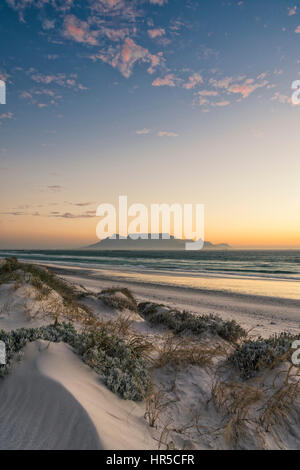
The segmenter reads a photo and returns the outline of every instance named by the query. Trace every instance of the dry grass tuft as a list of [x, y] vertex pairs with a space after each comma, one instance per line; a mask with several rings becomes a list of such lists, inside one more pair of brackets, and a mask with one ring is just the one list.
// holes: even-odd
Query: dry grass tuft
[[213, 402], [217, 409], [221, 411], [227, 421], [223, 427], [223, 431], [224, 437], [228, 445], [236, 446], [239, 439], [242, 434], [247, 432], [247, 426], [252, 420], [250, 417], [250, 408], [262, 398], [262, 391], [253, 386], [230, 382], [222, 382], [218, 380], [213, 383], [211, 394], [211, 401]]
[[136, 357], [141, 357], [149, 362], [152, 362], [152, 358], [151, 353], [153, 350], [153, 345], [148, 341], [147, 341], [143, 335], [131, 334], [128, 340], [124, 339], [127, 345]]
[[275, 382], [278, 375], [274, 379], [272, 387], [275, 391], [269, 397], [264, 405], [261, 413], [259, 419], [260, 424], [264, 427], [267, 433], [272, 425], [279, 424], [285, 421], [289, 422], [295, 413], [295, 418], [299, 417], [295, 411], [295, 402], [299, 399], [300, 393], [300, 381], [299, 370], [296, 374], [292, 371], [295, 369], [291, 365], [286, 373], [286, 376], [281, 386], [276, 389]]
[[137, 312], [138, 308], [137, 303], [132, 293], [126, 288], [111, 288], [102, 290], [98, 297], [107, 306], [121, 311], [127, 309], [132, 311]]
[[117, 319], [113, 321], [112, 320], [107, 322], [107, 327], [115, 334], [119, 335], [124, 336], [128, 335], [131, 329], [133, 321], [131, 315], [126, 315], [120, 314]]
[[144, 417], [148, 422], [150, 426], [156, 428], [161, 414], [170, 404], [175, 402], [177, 400], [171, 400], [167, 399], [166, 393], [162, 390], [155, 390], [151, 383], [148, 386], [148, 392], [145, 398], [146, 411]]
[[211, 365], [214, 357], [225, 354], [220, 346], [213, 347], [198, 343], [192, 338], [179, 338], [173, 335], [169, 335], [162, 343], [158, 350], [158, 356], [154, 363], [156, 367], [162, 367], [170, 364], [178, 366], [191, 365], [196, 365], [202, 367]]

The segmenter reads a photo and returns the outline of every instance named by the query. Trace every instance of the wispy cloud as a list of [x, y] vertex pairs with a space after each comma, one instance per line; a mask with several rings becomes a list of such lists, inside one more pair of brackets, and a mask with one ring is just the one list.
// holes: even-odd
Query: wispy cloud
[[176, 85], [176, 79], [175, 75], [171, 73], [172, 74], [168, 74], [165, 76], [160, 78], [156, 78], [152, 83], [153, 86], [156, 87], [167, 86], [171, 87], [175, 87]]
[[213, 90], [201, 90], [196, 93], [200, 96], [208, 97], [213, 96], [218, 96], [218, 92]]
[[223, 101], [215, 102], [211, 104], [212, 106], [217, 107], [224, 107], [230, 105], [230, 102], [225, 100]]
[[18, 217], [22, 217], [22, 216], [26, 217], [30, 216], [37, 217], [52, 218], [75, 219], [80, 219], [95, 218], [96, 216], [96, 211], [88, 211], [79, 214], [68, 212], [51, 211], [50, 213], [46, 213], [42, 214], [38, 211], [32, 212], [17, 210], [10, 210], [6, 211], [0, 212], [0, 214]]
[[148, 34], [151, 39], [155, 39], [155, 38], [164, 36], [166, 33], [165, 29], [163, 28], [157, 28], [155, 29], [150, 29], [148, 30]]
[[149, 0], [151, 4], [162, 6], [168, 3], [168, 0]]
[[[81, 90], [87, 90], [87, 88], [83, 85], [77, 81], [77, 74], [70, 74], [68, 75], [64, 73], [48, 74], [43, 74], [31, 69], [27, 72], [31, 79], [37, 83], [41, 84], [46, 85], [54, 84], [62, 87], [66, 87], [75, 89], [76, 91]], [[50, 93], [49, 91], [44, 94]]]
[[50, 185], [46, 187], [48, 188], [48, 189], [55, 192], [60, 191], [64, 188], [60, 185]]
[[37, 212], [30, 213], [22, 211], [9, 211], [5, 212], [1, 212], [2, 215], [17, 216], [15, 217], [24, 216], [40, 216], [40, 213], [36, 211]]
[[43, 29], [47, 31], [55, 28], [55, 20], [51, 20], [45, 19], [42, 24]]
[[69, 219], [81, 219], [92, 218], [96, 217], [96, 211], [88, 211], [82, 214], [76, 214], [68, 212], [62, 213], [52, 213], [51, 217]]
[[254, 79], [247, 79], [241, 84], [234, 84], [229, 87], [228, 90], [231, 93], [238, 94], [242, 95], [243, 98], [246, 98], [250, 96], [253, 92], [259, 88], [266, 86], [268, 82], [266, 81], [265, 81], [261, 83], [257, 82], [255, 83]]
[[178, 137], [179, 135], [177, 133], [173, 132], [163, 131], [159, 131], [157, 135], [160, 137]]
[[292, 16], [296, 14], [297, 10], [297, 6], [292, 6], [294, 7], [288, 7], [288, 16]]
[[12, 119], [14, 115], [12, 112], [6, 112], [8, 113], [4, 113], [0, 114], [0, 120], [8, 119]]
[[136, 130], [136, 134], [139, 135], [146, 135], [150, 134], [152, 130], [151, 129], [143, 128], [145, 129]]
[[184, 88], [188, 90], [195, 88], [198, 85], [202, 83], [203, 83], [203, 79], [201, 75], [197, 73], [195, 73], [189, 77], [188, 82], [183, 85]]
[[57, 54], [47, 54], [47, 59], [50, 60], [55, 60], [59, 58], [59, 55]]
[[98, 31], [90, 31], [90, 26], [86, 21], [82, 21], [73, 15], [67, 15], [64, 22], [63, 36], [67, 38], [75, 40], [76, 42], [88, 44], [94, 46], [96, 46], [98, 43], [97, 37], [99, 33]]
[[291, 97], [283, 94], [279, 92], [275, 92], [273, 96], [271, 97], [271, 101], [276, 101], [282, 104], [288, 104], [292, 105], [292, 101]]
[[95, 204], [95, 202], [76, 202], [78, 203], [69, 202], [69, 204], [75, 206], [80, 207], [84, 207], [89, 206]]
[[227, 77], [220, 80], [210, 79], [210, 84], [217, 88], [226, 90], [229, 94], [239, 94], [244, 99], [250, 96], [253, 92], [259, 88], [265, 87], [269, 83], [266, 80], [262, 81], [251, 78], [240, 77], [236, 78], [232, 77]]
[[[50, 89], [46, 88], [40, 88], [36, 89], [24, 90], [20, 95], [21, 98], [28, 101], [32, 104], [36, 104], [37, 106], [41, 108], [45, 107], [49, 105], [57, 105], [60, 99], [61, 101], [62, 97], [62, 96], [54, 91]], [[39, 99], [43, 96], [43, 100], [48, 99], [47, 103], [43, 103], [39, 102]]]
[[155, 69], [162, 61], [162, 52], [155, 55], [151, 54], [149, 50], [139, 45], [131, 38], [126, 38], [122, 44], [115, 47], [110, 46], [107, 50], [103, 50], [96, 54], [91, 56], [91, 59], [95, 60], [99, 59], [111, 65], [119, 70], [125, 78], [130, 78], [135, 63], [140, 62], [149, 63], [148, 72], [153, 73]]
[[50, 3], [54, 7], [56, 11], [66, 12], [73, 6], [74, 0], [55, 0], [51, 2], [48, 0], [38, 0], [40, 1], [32, 0], [6, 0], [9, 5], [16, 11], [17, 11], [21, 22], [25, 22], [24, 11], [25, 13], [26, 8], [32, 7], [41, 8], [45, 6]]

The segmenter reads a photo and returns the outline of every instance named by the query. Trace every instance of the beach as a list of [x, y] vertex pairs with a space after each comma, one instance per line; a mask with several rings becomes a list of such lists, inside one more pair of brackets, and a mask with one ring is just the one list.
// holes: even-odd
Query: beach
[[[299, 386], [299, 369], [290, 365], [287, 356], [292, 340], [299, 337], [299, 300], [244, 294], [171, 285], [165, 283], [133, 279], [116, 269], [110, 273], [106, 270], [66, 266], [23, 263], [13, 260], [0, 262], [0, 341], [9, 342], [8, 365], [0, 370], [3, 376], [0, 382], [0, 449], [96, 449], [100, 450], [163, 449], [300, 449], [299, 421], [300, 417]], [[284, 333], [283, 342], [277, 352], [277, 335]], [[252, 353], [257, 353], [263, 356], [255, 363]], [[268, 356], [277, 355], [275, 367]]]
[[83, 285], [94, 292], [113, 285], [130, 288], [139, 301], [148, 301], [161, 303], [197, 314], [216, 314], [227, 320], [233, 319], [242, 324], [253, 335], [266, 337], [284, 331], [294, 333], [298, 331], [300, 311], [300, 252], [284, 250], [251, 251], [227, 250], [203, 250], [197, 253], [187, 252], [98, 251], [92, 250], [57, 250], [23, 251], [0, 251], [0, 257], [16, 256], [21, 260], [50, 267], [56, 273], [74, 283]]
[[112, 271], [108, 272], [97, 269], [60, 267], [52, 266], [53, 271], [70, 281], [82, 285], [95, 292], [107, 287], [116, 286], [130, 288], [140, 302], [147, 301], [167, 304], [173, 307], [193, 312], [197, 314], [216, 314], [227, 320], [234, 319], [246, 329], [250, 331], [250, 335], [266, 337], [284, 331], [295, 333], [299, 332], [300, 312], [300, 300], [275, 297], [241, 294], [216, 290], [201, 289], [178, 286], [172, 286], [158, 282], [149, 282], [142, 280], [132, 279], [123, 272]]

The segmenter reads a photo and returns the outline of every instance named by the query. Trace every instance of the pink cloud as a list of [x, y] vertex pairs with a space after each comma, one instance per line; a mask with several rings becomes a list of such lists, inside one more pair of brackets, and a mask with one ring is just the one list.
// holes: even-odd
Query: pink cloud
[[188, 90], [192, 89], [196, 86], [201, 83], [203, 83], [203, 79], [200, 74], [196, 73], [189, 77], [189, 78], [188, 82], [183, 85], [184, 88]]
[[282, 104], [292, 104], [292, 100], [289, 96], [281, 94], [282, 93], [276, 92], [274, 92], [276, 93], [272, 96], [271, 101], [277, 101]]
[[151, 133], [151, 129], [145, 128], [143, 129], [136, 130], [136, 134], [139, 135], [147, 135]]
[[6, 112], [8, 113], [4, 113], [0, 114], [0, 120], [5, 119], [12, 119], [14, 115], [12, 112]]
[[217, 91], [209, 90], [202, 90], [198, 92], [198, 95], [201, 96], [217, 96], [218, 94], [218, 92]]
[[32, 0], [7, 0], [7, 2], [14, 10], [18, 12], [19, 18], [21, 22], [25, 22], [24, 15], [24, 11], [28, 8], [33, 7], [42, 8], [50, 3], [57, 11], [65, 12], [69, 10], [73, 5], [73, 0], [56, 0], [51, 2], [48, 0], [38, 0], [40, 1]]
[[152, 54], [149, 53], [149, 59], [151, 63], [151, 64], [147, 70], [149, 74], [153, 74], [155, 71], [156, 67], [158, 67], [162, 61], [163, 59], [163, 55], [161, 52], [156, 55]]
[[153, 4], [157, 5], [162, 6], [168, 2], [168, 0], [149, 0], [151, 4]]
[[148, 73], [153, 73], [155, 69], [162, 61], [162, 54], [160, 53], [156, 55], [150, 53], [149, 50], [135, 43], [132, 39], [127, 37], [122, 44], [116, 48], [110, 47], [106, 50], [92, 56], [90, 58], [94, 60], [99, 59], [111, 65], [115, 68], [119, 69], [123, 76], [127, 78], [131, 75], [134, 64], [139, 61], [151, 63], [148, 69]]
[[[77, 90], [84, 90], [88, 89], [81, 84], [76, 82], [77, 74], [72, 74], [69, 76], [63, 73], [44, 75], [40, 73], [36, 72], [32, 73], [31, 69], [29, 72], [31, 79], [37, 83], [47, 85], [54, 84], [58, 85], [62, 87], [71, 87]], [[45, 90], [41, 90], [39, 94], [47, 94], [53, 97], [53, 92], [49, 91], [45, 92]], [[37, 94], [39, 92], [34, 92]]]
[[159, 131], [157, 135], [160, 137], [178, 137], [178, 134], [174, 132], [160, 131]]
[[91, 9], [102, 15], [119, 16], [133, 20], [139, 15], [137, 8], [136, 2], [132, 1], [133, 0], [128, 1], [122, 0], [90, 0]]
[[226, 77], [220, 80], [217, 80], [212, 78], [211, 80], [210, 78], [210, 83], [214, 86], [218, 88], [221, 88], [228, 89], [229, 85], [233, 82], [233, 78], [231, 77]]
[[63, 35], [68, 38], [80, 43], [86, 43], [90, 45], [97, 45], [98, 43], [96, 37], [99, 33], [96, 31], [91, 32], [89, 28], [89, 23], [80, 20], [73, 15], [68, 15], [65, 19]]
[[300, 25], [298, 26], [297, 26], [294, 32], [298, 34], [300, 34]]
[[120, 5], [123, 2], [120, 0], [102, 0], [102, 4], [103, 2], [107, 7], [111, 8], [115, 8], [115, 7]]
[[148, 34], [151, 39], [155, 39], [155, 38], [164, 36], [166, 33], [164, 28], [155, 28], [157, 29], [152, 29], [148, 30]]
[[297, 8], [297, 6], [292, 7], [288, 8], [288, 16], [292, 16], [296, 14]]
[[129, 33], [127, 29], [117, 29], [103, 28], [102, 32], [106, 35], [106, 37], [112, 41], [117, 41], [124, 40], [124, 39]]
[[215, 87], [226, 90], [229, 93], [236, 94], [240, 94], [244, 98], [249, 97], [256, 89], [261, 88], [268, 85], [268, 81], [259, 81], [257, 82], [252, 78], [245, 79], [245, 77], [239, 77], [235, 78], [231, 77], [227, 77], [218, 81], [214, 79], [211, 79], [210, 82]]
[[229, 105], [230, 103], [231, 102], [227, 101], [223, 100], [225, 101], [216, 102], [212, 104], [212, 106], [219, 107], [224, 107]]
[[243, 98], [245, 98], [249, 97], [251, 93], [252, 93], [257, 89], [265, 86], [268, 82], [265, 81], [260, 83], [255, 83], [253, 79], [248, 79], [242, 84], [235, 84], [231, 85], [228, 89], [229, 92], [236, 94], [241, 94]]
[[26, 91], [23, 91], [20, 96], [22, 97], [20, 98], [27, 99], [32, 99], [32, 94]]
[[176, 78], [174, 74], [169, 74], [162, 78], [158, 78], [153, 81], [152, 85], [157, 87], [164, 86], [174, 87], [175, 85]]

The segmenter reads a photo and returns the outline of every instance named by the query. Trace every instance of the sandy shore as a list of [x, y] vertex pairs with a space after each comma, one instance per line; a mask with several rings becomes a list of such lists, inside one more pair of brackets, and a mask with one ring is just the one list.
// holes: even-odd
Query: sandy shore
[[[50, 272], [40, 267], [11, 262], [9, 270], [3, 269], [0, 285], [0, 323], [1, 337], [14, 353], [8, 360], [8, 374], [0, 378], [0, 449], [105, 449], [109, 450], [150, 449], [300, 449], [300, 379], [299, 370], [282, 358], [275, 367], [271, 366], [246, 377], [234, 362], [230, 361], [245, 338], [245, 332], [238, 327], [218, 320], [219, 329], [210, 328], [211, 317], [197, 320], [192, 316], [176, 314], [172, 308], [197, 314], [217, 314], [224, 320], [236, 320], [254, 338], [287, 331], [299, 335], [299, 301], [262, 297], [138, 282], [115, 275], [110, 277], [96, 270], [56, 267]], [[175, 330], [173, 318], [178, 324], [188, 316], [191, 320], [185, 330]], [[157, 315], [155, 322], [150, 318], [154, 311]], [[131, 291], [117, 290], [125, 286]], [[149, 305], [137, 304], [149, 300]], [[249, 352], [249, 366], [253, 362]]]
[[220, 291], [212, 291], [178, 286], [174, 287], [159, 284], [139, 282], [119, 277], [117, 273], [109, 277], [98, 270], [79, 268], [74, 269], [63, 267], [51, 266], [53, 271], [66, 279], [76, 284], [80, 284], [92, 291], [97, 292], [104, 288], [114, 286], [127, 287], [131, 289], [138, 301], [149, 301], [166, 304], [182, 310], [187, 310], [199, 314], [218, 314], [225, 320], [234, 319], [247, 330], [251, 330], [250, 336], [260, 336], [267, 337], [274, 333], [285, 331], [296, 334], [299, 330], [300, 314], [300, 301], [280, 298], [228, 293]]

